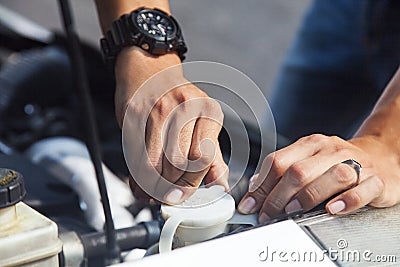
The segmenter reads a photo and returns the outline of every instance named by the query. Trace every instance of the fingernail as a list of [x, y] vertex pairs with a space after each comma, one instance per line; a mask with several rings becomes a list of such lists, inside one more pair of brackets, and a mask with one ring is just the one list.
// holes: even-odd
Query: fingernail
[[338, 200], [338, 201], [331, 203], [333, 204], [328, 205], [328, 211], [332, 214], [336, 214], [342, 211], [346, 208], [346, 205], [344, 201], [342, 200]]
[[270, 217], [265, 213], [261, 213], [261, 214], [258, 219], [259, 223], [262, 224], [270, 220]]
[[254, 198], [250, 196], [251, 197], [248, 197], [239, 203], [238, 208], [239, 212], [243, 213], [244, 214], [248, 214], [252, 212], [256, 205], [256, 202]]
[[174, 189], [168, 193], [165, 197], [165, 201], [170, 204], [179, 204], [181, 199], [183, 195], [183, 192], [180, 190], [178, 189]]
[[285, 208], [285, 212], [287, 213], [291, 213], [293, 212], [302, 210], [302, 207], [300, 202], [296, 199], [295, 199], [290, 202], [289, 202]]

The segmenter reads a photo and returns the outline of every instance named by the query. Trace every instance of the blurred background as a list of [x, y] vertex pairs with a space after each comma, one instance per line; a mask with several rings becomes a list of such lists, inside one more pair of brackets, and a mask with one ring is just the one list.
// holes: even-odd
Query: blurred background
[[[232, 66], [243, 72], [253, 79], [263, 92], [268, 95], [278, 71], [281, 62], [298, 26], [304, 12], [311, 0], [257, 0], [243, 1], [221, 0], [170, 0], [172, 12], [182, 26], [185, 39], [189, 48], [188, 61], [197, 60], [207, 60], [219, 62]], [[61, 29], [56, 0], [1, 0], [2, 4], [50, 29]], [[98, 41], [101, 36], [94, 4], [94, 0], [71, 0], [81, 37], [98, 47]]]
[[[221, 0], [170, 0], [172, 13], [180, 23], [189, 51], [186, 61], [211, 61], [223, 63], [237, 69], [250, 77], [267, 97], [271, 91], [281, 63], [311, 0], [259, 0], [243, 1]], [[64, 42], [59, 40], [53, 45], [28, 49], [16, 49], [17, 53], [8, 52], [12, 57], [4, 57], [6, 64], [1, 68], [0, 83], [0, 95], [9, 96], [0, 109], [0, 138], [19, 150], [24, 150], [42, 138], [56, 136], [71, 136], [82, 140], [81, 119], [76, 107], [77, 99], [72, 92], [76, 86], [70, 78], [70, 68], [66, 52], [57, 45]], [[113, 84], [107, 74], [98, 52], [99, 40], [102, 36], [98, 21], [94, 0], [71, 0], [80, 38], [96, 50], [86, 46], [83, 53], [88, 65], [88, 75], [96, 109], [96, 114], [106, 162], [114, 171], [124, 169], [120, 146], [120, 132], [114, 117], [113, 102]], [[210, 84], [197, 84], [200, 88], [206, 91], [210, 96], [223, 101], [231, 107], [250, 128], [248, 132], [255, 133], [254, 158], [259, 154], [259, 130], [266, 132], [266, 142], [270, 151], [275, 150], [275, 126], [266, 105], [254, 105], [251, 100], [259, 100], [259, 96], [250, 90], [244, 92], [250, 96], [250, 103], [246, 103], [228, 90], [221, 90]], [[63, 35], [57, 0], [1, 0], [1, 4], [38, 24]], [[225, 126], [239, 125], [225, 111]], [[253, 111], [260, 114], [260, 121], [256, 121]], [[223, 147], [225, 142], [220, 142], [224, 150], [230, 151], [230, 146]], [[239, 129], [230, 130], [240, 135]], [[11, 43], [4, 39], [3, 44]], [[11, 16], [8, 20], [13, 21]]]
[[[84, 142], [89, 139], [84, 130], [88, 122], [83, 118], [77, 83], [66, 48], [66, 40], [62, 33], [57, 0], [0, 0], [0, 160], [2, 167], [13, 169], [23, 174], [27, 193], [24, 202], [56, 222], [61, 233], [75, 232], [83, 236], [102, 231], [104, 220], [92, 166]], [[236, 68], [249, 76], [268, 97], [281, 63], [310, 0], [253, 0], [247, 1], [217, 0], [170, 0], [172, 12], [182, 26], [189, 52], [187, 61], [199, 60], [220, 62]], [[106, 179], [117, 229], [129, 227], [129, 234], [143, 228], [137, 223], [150, 221], [159, 228], [159, 207], [155, 204], [145, 204], [134, 199], [127, 183], [129, 173], [122, 152], [121, 132], [114, 117], [113, 93], [115, 85], [111, 72], [107, 72], [99, 53], [98, 44], [102, 34], [99, 27], [94, 0], [71, 0], [80, 37], [85, 42], [82, 46], [82, 55], [87, 68], [88, 80], [94, 105], [103, 163], [107, 166]], [[218, 138], [224, 158], [230, 161], [231, 182], [239, 184], [231, 192], [237, 203], [248, 189], [247, 178], [254, 174], [260, 159], [264, 158], [266, 150], [261, 150], [261, 139], [271, 153], [275, 148], [275, 133], [268, 135], [266, 139], [260, 133], [260, 129], [254, 129], [249, 108], [255, 108], [251, 104], [229, 99], [222, 94], [221, 98], [245, 120], [248, 138], [234, 128], [235, 124], [230, 122], [226, 112], [224, 124], [231, 126], [231, 132], [223, 130]], [[248, 162], [239, 162], [231, 151], [231, 140], [236, 140], [235, 145], [242, 144], [249, 147]], [[89, 266], [100, 266], [105, 253], [95, 244], [89, 253], [84, 253], [89, 259]], [[148, 238], [147, 232], [141, 230], [142, 236], [126, 234], [126, 239], [133, 237], [152, 241], [146, 244], [130, 240], [125, 250], [129, 250], [140, 244], [146, 249], [159, 239], [157, 235], [154, 239]], [[4, 10], [3, 5], [31, 21], [27, 22]], [[251, 101], [260, 97], [244, 87]], [[57, 33], [37, 30], [33, 22]], [[206, 88], [202, 88], [218, 94], [225, 90], [217, 90], [208, 84]], [[102, 234], [95, 233], [94, 238], [104, 240]], [[247, 151], [235, 148], [241, 156]], [[267, 105], [263, 105], [258, 112], [263, 112]], [[240, 135], [244, 140], [231, 138]], [[44, 32], [47, 38], [38, 35]], [[275, 128], [261, 128], [270, 131]], [[89, 237], [88, 244], [94, 244]]]
[[[212, 61], [226, 64], [237, 69], [250, 77], [267, 97], [271, 91], [281, 63], [311, 0], [257, 0], [243, 1], [221, 0], [170, 0], [172, 13], [181, 25], [188, 49], [187, 61]], [[69, 75], [70, 69], [66, 53], [58, 48], [57, 44], [44, 49], [22, 50], [17, 64], [14, 57], [4, 57], [12, 67], [9, 72], [5, 67], [0, 78], [0, 95], [11, 95], [0, 110], [0, 120], [4, 122], [0, 127], [0, 137], [14, 147], [22, 151], [41, 138], [55, 136], [71, 136], [82, 140], [82, 132], [79, 126], [81, 118], [74, 105], [78, 102], [71, 93], [75, 86]], [[77, 26], [81, 39], [94, 48], [86, 47], [83, 52], [87, 64], [91, 90], [94, 99], [100, 134], [103, 144], [104, 158], [114, 171], [124, 169], [120, 146], [120, 132], [115, 120], [113, 106], [113, 84], [107, 74], [99, 56], [99, 40], [102, 36], [98, 21], [94, 0], [71, 0]], [[247, 103], [228, 90], [222, 90], [211, 84], [196, 84], [215, 99], [221, 100], [231, 107], [250, 128], [247, 132], [255, 134], [254, 144], [251, 145], [255, 160], [259, 155], [260, 130], [264, 133], [264, 139], [269, 148], [264, 154], [274, 150], [276, 143], [280, 143], [279, 136], [276, 142], [275, 124], [266, 104], [256, 104], [251, 100], [260, 100], [259, 95], [250, 90], [245, 91], [251, 103]], [[63, 35], [57, 0], [0, 0], [1, 4], [38, 24]], [[225, 126], [230, 125], [231, 131], [242, 137], [239, 125], [225, 109]], [[230, 146], [220, 142], [223, 150], [230, 151]], [[26, 75], [21, 75], [21, 68], [26, 69]], [[259, 122], [254, 115], [254, 112], [258, 114]], [[220, 138], [229, 141], [228, 136]], [[281, 145], [288, 144], [282, 141]]]

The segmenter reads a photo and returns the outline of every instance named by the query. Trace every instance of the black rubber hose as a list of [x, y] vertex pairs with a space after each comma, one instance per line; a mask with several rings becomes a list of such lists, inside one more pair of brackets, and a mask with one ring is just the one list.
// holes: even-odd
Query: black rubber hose
[[81, 99], [83, 118], [86, 128], [86, 142], [90, 156], [94, 166], [105, 217], [105, 224], [106, 246], [107, 250], [105, 252], [106, 256], [105, 261], [106, 265], [109, 265], [120, 262], [120, 249], [116, 241], [114, 224], [111, 212], [110, 204], [106, 186], [102, 167], [101, 152], [99, 141], [92, 100], [90, 96], [88, 80], [85, 66], [79, 40], [73, 20], [70, 5], [68, 0], [58, 0], [59, 6], [62, 16], [62, 21], [67, 37], [72, 69], [73, 73]]
[[[138, 248], [146, 249], [151, 246], [158, 242], [160, 235], [160, 223], [157, 221], [151, 221], [149, 222], [143, 222], [135, 226], [116, 230], [116, 239], [121, 251], [128, 251], [133, 249]], [[89, 262], [93, 259], [97, 259], [103, 256], [106, 252], [106, 239], [104, 233], [95, 232], [97, 233], [92, 233], [81, 236], [81, 240], [84, 247], [85, 257]]]

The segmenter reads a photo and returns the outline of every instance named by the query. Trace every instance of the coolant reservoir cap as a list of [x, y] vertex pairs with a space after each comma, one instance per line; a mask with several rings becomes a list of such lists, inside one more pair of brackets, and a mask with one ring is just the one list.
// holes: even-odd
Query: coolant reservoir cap
[[22, 175], [10, 169], [0, 168], [0, 208], [3, 208], [11, 206], [17, 203], [22, 200], [26, 196], [26, 192]]

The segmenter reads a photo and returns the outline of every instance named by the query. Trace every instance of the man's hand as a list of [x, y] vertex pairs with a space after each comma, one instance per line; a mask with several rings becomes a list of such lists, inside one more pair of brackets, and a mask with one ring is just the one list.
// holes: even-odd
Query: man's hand
[[[350, 212], [368, 204], [377, 207], [384, 207], [391, 206], [400, 201], [400, 168], [397, 155], [392, 154], [391, 150], [372, 136], [366, 136], [347, 141], [338, 138], [316, 134], [299, 139], [293, 144], [266, 157], [260, 172], [253, 180], [249, 187], [249, 191], [239, 205], [239, 210], [243, 213], [252, 213], [260, 210], [259, 222], [264, 222], [285, 212], [287, 213], [302, 209], [306, 212], [325, 200], [336, 194], [341, 193], [328, 202], [326, 206], [327, 211], [332, 214], [342, 214]], [[355, 184], [357, 180], [357, 172], [348, 164], [340, 163], [348, 159], [354, 159], [362, 165], [359, 184]], [[269, 172], [264, 166], [272, 166]]]
[[[128, 164], [134, 177], [131, 181], [131, 188], [137, 197], [147, 197], [141, 187], [154, 198], [173, 204], [180, 203], [190, 195], [200, 184], [204, 177], [206, 183], [214, 183], [222, 185], [227, 189], [228, 168], [223, 160], [218, 141], [218, 135], [222, 127], [223, 114], [218, 102], [208, 97], [206, 93], [184, 79], [179, 58], [173, 53], [157, 57], [151, 56], [139, 48], [132, 47], [123, 50], [118, 57], [116, 65], [116, 79], [117, 85], [115, 101], [116, 105], [116, 115], [120, 124], [124, 123], [124, 128], [131, 124], [131, 131], [141, 131], [140, 125], [144, 123], [143, 128], [145, 132], [136, 134], [124, 148], [132, 151], [124, 151], [129, 159]], [[168, 185], [168, 188], [161, 186], [160, 179], [165, 179], [176, 186]], [[145, 144], [145, 151], [140, 150], [141, 143]]]

